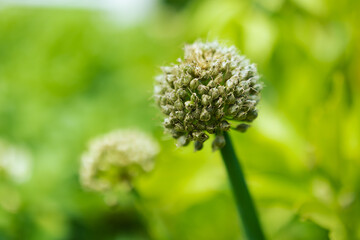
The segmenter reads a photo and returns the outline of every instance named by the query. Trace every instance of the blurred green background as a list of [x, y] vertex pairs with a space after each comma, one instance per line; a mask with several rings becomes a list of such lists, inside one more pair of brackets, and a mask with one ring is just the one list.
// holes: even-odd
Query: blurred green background
[[[219, 153], [212, 153], [209, 144], [201, 151], [194, 154], [191, 147], [177, 149], [172, 139], [164, 134], [161, 126], [162, 116], [152, 100], [153, 77], [160, 72], [159, 66], [173, 62], [182, 55], [182, 45], [199, 39], [220, 41], [235, 45], [257, 65], [265, 85], [258, 118], [246, 134], [231, 132], [235, 146], [242, 163], [268, 239], [291, 240], [360, 239], [360, 12], [360, 1], [310, 0], [182, 1], [178, 0], [150, 1], [107, 1], [107, 8], [92, 5], [93, 1], [78, 1], [84, 5], [60, 4], [48, 4], [52, 1], [32, 1], [37, 4], [25, 4], [10, 1], [0, 1], [0, 139], [24, 152], [31, 163], [27, 168], [32, 177], [20, 182], [2, 175], [0, 183], [0, 239], [102, 239], [133, 240], [137, 239], [212, 240], [243, 239], [236, 210]], [[124, 193], [117, 207], [107, 207], [101, 194], [82, 190], [78, 179], [79, 159], [91, 138], [115, 129], [135, 127], [154, 135], [158, 140], [162, 149], [153, 172], [137, 180], [136, 185], [143, 198], [142, 205]]]

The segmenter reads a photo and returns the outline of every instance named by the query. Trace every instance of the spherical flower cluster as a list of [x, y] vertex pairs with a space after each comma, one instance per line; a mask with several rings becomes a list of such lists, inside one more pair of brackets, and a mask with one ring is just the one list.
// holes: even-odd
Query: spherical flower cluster
[[150, 171], [153, 167], [154, 162], [153, 160], [159, 150], [158, 144], [148, 135], [138, 130], [117, 130], [94, 139], [90, 143], [87, 152], [84, 153], [81, 160], [80, 177], [81, 182], [84, 187], [97, 191], [108, 191], [120, 189], [128, 189], [131, 185], [132, 179], [141, 173]]
[[[155, 99], [161, 110], [166, 116], [163, 123], [166, 130], [171, 133], [174, 138], [178, 140], [178, 146], [186, 146], [190, 141], [194, 141], [195, 146], [195, 150], [200, 150], [204, 142], [209, 138], [208, 134], [217, 134], [212, 146], [214, 151], [226, 145], [222, 133], [229, 130], [231, 126], [231, 121], [252, 122], [258, 115], [256, 107], [259, 100], [259, 94], [262, 88], [256, 66], [243, 56], [239, 54], [235, 47], [225, 47], [216, 42], [196, 42], [190, 45], [186, 45], [184, 59], [179, 59], [177, 64], [170, 66], [162, 67], [162, 74], [156, 77], [155, 94]], [[248, 125], [243, 123], [234, 128], [243, 132], [247, 129]]]
[[25, 182], [30, 178], [31, 172], [31, 166], [32, 160], [29, 152], [24, 149], [20, 148], [21, 147], [14, 146], [5, 141], [0, 139], [0, 176], [4, 177], [8, 180], [10, 180], [16, 183], [21, 183]]

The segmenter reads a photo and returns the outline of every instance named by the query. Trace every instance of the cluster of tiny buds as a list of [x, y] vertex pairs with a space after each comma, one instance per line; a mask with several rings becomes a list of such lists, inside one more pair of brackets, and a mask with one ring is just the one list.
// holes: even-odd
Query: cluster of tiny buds
[[[177, 146], [185, 146], [194, 140], [195, 151], [202, 149], [204, 142], [209, 138], [209, 134], [215, 134], [216, 137], [212, 145], [214, 151], [226, 145], [222, 133], [232, 128], [244, 132], [249, 127], [248, 123], [253, 121], [258, 115], [256, 107], [259, 100], [259, 94], [262, 88], [256, 66], [243, 56], [239, 54], [235, 47], [225, 47], [216, 42], [196, 42], [190, 45], [186, 45], [184, 51], [184, 59], [178, 59], [178, 64], [161, 68], [163, 73], [156, 77], [156, 83], [154, 91], [155, 99], [162, 112], [166, 115], [163, 124], [165, 128], [178, 142]], [[232, 121], [243, 122], [235, 127], [230, 126]]]

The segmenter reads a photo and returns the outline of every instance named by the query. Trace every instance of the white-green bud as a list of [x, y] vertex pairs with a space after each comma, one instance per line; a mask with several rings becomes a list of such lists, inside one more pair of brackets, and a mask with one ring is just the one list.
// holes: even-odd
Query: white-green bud
[[190, 98], [191, 101], [195, 103], [198, 103], [199, 101], [199, 99], [196, 93], [192, 93], [191, 97]]
[[199, 84], [199, 80], [197, 79], [193, 79], [190, 83], [190, 89], [192, 90], [196, 90], [198, 88]]
[[211, 114], [207, 111], [208, 110], [204, 108], [201, 113], [200, 116], [200, 120], [205, 122], [210, 120], [211, 118]]
[[185, 104], [185, 108], [189, 111], [190, 111], [195, 108], [195, 104], [194, 103], [190, 101], [186, 101]]
[[182, 99], [183, 101], [188, 95], [186, 90], [185, 92], [185, 90], [181, 88], [182, 89], [178, 89], [177, 93], [178, 97]]
[[204, 94], [203, 96], [202, 94], [202, 98], [201, 101], [202, 105], [207, 106], [211, 103], [211, 97], [208, 95]]
[[219, 92], [220, 95], [224, 97], [225, 97], [226, 93], [226, 88], [225, 87], [221, 85], [222, 86], [218, 86], [217, 88]]
[[183, 111], [177, 111], [176, 110], [175, 115], [178, 119], [183, 120], [185, 116], [185, 112]]
[[[221, 136], [221, 133], [230, 129], [230, 124], [227, 120], [250, 122], [256, 118], [257, 114], [256, 106], [259, 100], [259, 95], [262, 88], [257, 71], [256, 66], [243, 56], [239, 54], [235, 47], [226, 47], [222, 46], [217, 42], [195, 42], [194, 44], [186, 45], [184, 51], [184, 58], [177, 61], [178, 63], [171, 66], [161, 68], [163, 73], [156, 78], [156, 85], [154, 89], [155, 99], [164, 114], [168, 116], [169, 120], [163, 122], [165, 127], [174, 137], [174, 135], [178, 138], [182, 136], [190, 136], [188, 139], [195, 141], [195, 149], [199, 150], [206, 139], [201, 141], [195, 135], [202, 133], [215, 133]], [[184, 137], [180, 140], [179, 146], [183, 141]], [[217, 142], [216, 146], [220, 146]]]
[[199, 94], [203, 95], [201, 94], [206, 94], [208, 92], [209, 88], [207, 86], [203, 85], [199, 85], [197, 89], [199, 93]]
[[214, 81], [213, 80], [209, 81], [209, 83], [207, 85], [208, 88], [211, 89], [216, 87], [216, 85]]
[[163, 122], [163, 123], [166, 128], [170, 128], [173, 127], [174, 124], [173, 123], [170, 117], [166, 118], [165, 118]]
[[190, 136], [184, 135], [180, 137], [179, 137], [177, 141], [177, 146], [180, 147], [186, 146], [190, 143], [191, 139], [188, 137]]
[[228, 104], [234, 104], [236, 101], [236, 99], [233, 93], [232, 92], [228, 94], [230, 95], [227, 96], [227, 100], [226, 100]]

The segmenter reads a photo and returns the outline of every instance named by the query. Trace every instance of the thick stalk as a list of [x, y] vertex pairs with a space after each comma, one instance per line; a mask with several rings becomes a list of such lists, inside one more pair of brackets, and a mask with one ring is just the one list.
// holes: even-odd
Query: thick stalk
[[[156, 210], [152, 208], [149, 208], [145, 201], [143, 201], [143, 199], [140, 194], [135, 187], [132, 187], [132, 192], [136, 199], [139, 210], [143, 215], [146, 220], [147, 223], [150, 230], [152, 230], [151, 232], [152, 238], [157, 239], [172, 239], [169, 233], [166, 228], [165, 224], [161, 218]], [[149, 225], [150, 221], [151, 223], [155, 220], [155, 228], [150, 228]]]
[[226, 131], [224, 134], [226, 144], [221, 150], [221, 154], [227, 170], [228, 175], [233, 191], [239, 215], [241, 219], [245, 234], [248, 240], [266, 240], [264, 235], [257, 215], [256, 210], [247, 186], [244, 175], [237, 157], [232, 144], [230, 137]]

